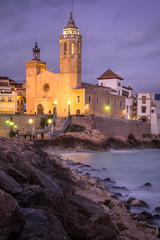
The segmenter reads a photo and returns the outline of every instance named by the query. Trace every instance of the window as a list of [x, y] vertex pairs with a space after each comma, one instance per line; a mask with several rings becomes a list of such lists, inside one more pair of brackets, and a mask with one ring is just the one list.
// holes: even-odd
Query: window
[[81, 54], [81, 43], [79, 41], [78, 46], [78, 54]]
[[74, 43], [72, 41], [72, 54], [74, 54]]
[[121, 83], [118, 83], [118, 86], [121, 86]]
[[8, 97], [8, 102], [12, 102], [12, 98], [10, 97]]
[[110, 104], [110, 99], [108, 97], [108, 107]]
[[50, 87], [48, 83], [46, 83], [45, 85], [44, 83], [43, 90], [46, 92], [48, 92]]
[[122, 101], [120, 101], [120, 106], [122, 109]]
[[23, 100], [21, 100], [21, 105], [23, 105]]
[[97, 97], [97, 105], [99, 102], [99, 97]]
[[65, 41], [64, 46], [64, 55], [68, 54], [67, 53], [67, 43]]
[[114, 105], [116, 108], [117, 105], [117, 101], [115, 99], [114, 101]]
[[91, 96], [89, 96], [89, 103], [91, 103]]
[[118, 90], [118, 95], [120, 95], [120, 90]]
[[0, 102], [4, 102], [4, 97], [0, 97]]
[[19, 100], [17, 100], [17, 105], [19, 105]]
[[154, 110], [151, 110], [152, 113], [154, 113]]
[[142, 96], [142, 104], [146, 104], [146, 96]]
[[103, 83], [101, 83], [101, 86], [103, 86]]
[[142, 106], [141, 109], [142, 113], [146, 113], [146, 106]]
[[80, 101], [80, 96], [78, 94], [77, 99], [78, 104]]

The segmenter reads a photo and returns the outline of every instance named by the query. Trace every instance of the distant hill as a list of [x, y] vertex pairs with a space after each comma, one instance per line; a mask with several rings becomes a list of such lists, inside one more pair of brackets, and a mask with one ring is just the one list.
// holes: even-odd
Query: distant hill
[[160, 100], [160, 94], [155, 94], [155, 100]]

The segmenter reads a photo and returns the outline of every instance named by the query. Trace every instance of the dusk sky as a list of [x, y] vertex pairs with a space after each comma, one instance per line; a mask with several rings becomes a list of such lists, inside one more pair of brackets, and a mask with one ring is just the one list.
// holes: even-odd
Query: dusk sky
[[[140, 91], [153, 91], [160, 94], [160, 0], [74, 0], [73, 9], [73, 17], [76, 25], [79, 29], [83, 39], [82, 52], [82, 81], [94, 84], [97, 84], [97, 78], [109, 68], [117, 74], [124, 78], [123, 85], [132, 87], [135, 92]], [[26, 68], [25, 70], [26, 61], [32, 59], [32, 49], [37, 39], [38, 45], [41, 50], [40, 56], [41, 60], [47, 62], [48, 70], [52, 69], [54, 73], [59, 73], [60, 69], [59, 64], [59, 60], [60, 48], [59, 41], [63, 28], [67, 26], [70, 10], [72, 10], [72, 0], [0, 0], [0, 76], [7, 76], [12, 79], [22, 82], [25, 80]]]

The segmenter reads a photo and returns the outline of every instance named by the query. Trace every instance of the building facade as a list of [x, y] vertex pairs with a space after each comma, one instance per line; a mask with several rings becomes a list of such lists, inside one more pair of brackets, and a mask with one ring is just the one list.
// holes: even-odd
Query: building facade
[[149, 122], [151, 125], [151, 134], [156, 135], [160, 135], [160, 101], [156, 100], [155, 99], [155, 94], [152, 92], [139, 92], [137, 96], [137, 114], [138, 120], [142, 120], [144, 122]]
[[[133, 92], [133, 90], [130, 86], [128, 87], [123, 86], [122, 84], [123, 78], [116, 74], [112, 71], [109, 69], [96, 79], [98, 79], [98, 85], [101, 86], [107, 87], [111, 89], [111, 93], [115, 95], [122, 96], [125, 98], [125, 104], [124, 102], [125, 108], [125, 118], [128, 119], [136, 119], [135, 116], [135, 114], [133, 106], [136, 101], [136, 96]], [[121, 104], [120, 105], [121, 107]]]
[[94, 85], [81, 82], [82, 47], [82, 37], [79, 33], [79, 29], [76, 27], [71, 13], [66, 29], [65, 27], [60, 37], [60, 73], [54, 73], [47, 69], [47, 64], [40, 60], [40, 50], [36, 42], [35, 46], [33, 49], [33, 57], [31, 61], [27, 61], [26, 66], [26, 98], [27, 114], [42, 114], [40, 113], [48, 114], [54, 114], [56, 108], [57, 116], [67, 116], [69, 111], [72, 115], [91, 114], [113, 117], [125, 118], [125, 97], [121, 95], [113, 95], [110, 87]]
[[11, 87], [9, 83], [9, 78], [7, 77], [0, 77], [0, 111], [1, 115], [2, 113], [6, 114], [5, 113], [13, 114], [17, 112], [17, 93], [13, 91], [12, 91]]

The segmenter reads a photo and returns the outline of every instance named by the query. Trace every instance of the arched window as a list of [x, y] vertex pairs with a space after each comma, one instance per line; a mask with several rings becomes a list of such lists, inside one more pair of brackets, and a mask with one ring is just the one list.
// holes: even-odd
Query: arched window
[[73, 55], [74, 53], [74, 43], [72, 41], [72, 48], [71, 51]]
[[79, 41], [78, 46], [78, 54], [81, 54], [81, 43]]
[[39, 104], [37, 107], [37, 113], [39, 114], [43, 114], [43, 111], [44, 109], [42, 104]]
[[80, 115], [80, 109], [77, 109], [76, 111], [76, 115]]
[[64, 46], [64, 55], [68, 54], [67, 53], [67, 43], [65, 41]]
[[80, 101], [80, 96], [78, 94], [77, 99], [78, 104]]

